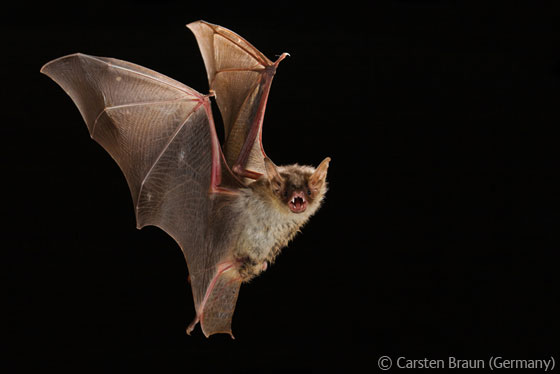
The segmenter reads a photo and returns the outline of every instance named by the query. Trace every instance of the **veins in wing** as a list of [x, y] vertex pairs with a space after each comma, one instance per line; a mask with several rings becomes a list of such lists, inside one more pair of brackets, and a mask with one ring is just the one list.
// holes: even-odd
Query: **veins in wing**
[[[218, 35], [226, 40], [232, 44], [232, 48], [237, 48], [241, 50], [245, 53], [250, 56], [256, 61], [256, 65], [253, 67], [235, 68], [217, 69], [214, 74], [216, 75], [220, 73], [234, 72], [251, 71], [260, 73], [266, 71], [267, 67], [273, 64], [271, 63], [265, 56], [259, 53], [255, 53], [256, 48], [252, 46], [249, 42], [240, 38], [244, 42], [249, 45], [253, 49], [246, 48], [242, 45], [238, 43], [226, 34], [218, 31], [214, 29], [214, 37]], [[215, 79], [215, 75], [210, 85], [212, 87]], [[214, 44], [217, 42], [214, 39]]]
[[[168, 188], [161, 196], [158, 200], [159, 200], [158, 206], [160, 206], [166, 201], [166, 197], [182, 187], [187, 183], [192, 184], [194, 183], [200, 185], [201, 183], [194, 178], [190, 179], [177, 184], [172, 187]], [[187, 196], [189, 201], [202, 202], [206, 197], [194, 196]], [[196, 212], [198, 209], [190, 209], [188, 205], [183, 210], [188, 211]]]
[[[169, 138], [142, 180], [138, 194], [141, 197], [143, 187], [146, 181], [163, 155], [191, 117], [204, 103], [207, 97], [201, 95], [197, 92], [179, 83], [172, 80], [168, 81], [147, 73], [128, 68], [104, 59], [82, 54], [75, 54], [79, 57], [94, 60], [99, 63], [105, 64], [110, 68], [118, 69], [130, 74], [140, 76], [143, 78], [156, 81], [159, 84], [165, 85], [183, 93], [182, 97], [176, 99], [153, 101], [139, 102], [108, 106], [104, 107], [97, 116], [92, 127], [91, 136], [93, 138], [95, 133], [96, 125], [103, 114], [115, 109], [120, 109], [128, 107], [159, 105], [169, 103], [185, 102], [189, 101], [198, 103], [193, 108], [185, 117], [184, 121], [177, 127]], [[138, 206], [134, 207], [137, 211]], [[160, 74], [155, 72], [153, 74]]]
[[226, 144], [230, 133], [234, 131], [234, 127], [235, 125], [239, 126], [239, 117], [242, 113], [242, 108], [246, 107], [247, 104], [250, 98], [254, 95], [255, 91], [259, 89], [259, 88], [261, 84], [262, 78], [258, 79], [248, 92], [247, 96], [244, 98], [242, 103], [239, 109], [235, 115], [234, 119], [230, 125], [231, 127], [226, 135], [225, 143], [226, 141]]
[[[86, 58], [94, 60], [100, 63], [105, 64], [109, 67], [119, 69], [135, 75], [138, 75], [143, 77], [149, 79], [156, 81], [161, 84], [171, 87], [184, 92], [190, 95], [200, 99], [202, 98], [196, 91], [192, 90], [180, 83], [172, 80], [168, 81], [164, 80], [152, 75], [132, 69], [116, 64], [98, 57], [77, 53], [76, 56], [80, 58]], [[151, 69], [143, 68], [147, 71]], [[177, 83], [179, 84], [172, 84], [172, 82]], [[160, 73], [156, 73], [154, 70], [154, 73], [158, 74]], [[65, 56], [64, 58], [69, 56]], [[57, 60], [51, 61], [53, 62]]]
[[[199, 103], [196, 107], [197, 109], [200, 105], [200, 100], [198, 99], [187, 98], [183, 97], [184, 98], [179, 98], [171, 100], [152, 101], [144, 102], [129, 103], [125, 104], [104, 107], [97, 116], [93, 124], [92, 129], [90, 136], [93, 138], [94, 136], [97, 123], [101, 116], [111, 110], [115, 109], [119, 109], [129, 107], [155, 105], [180, 102], [183, 101], [195, 101]], [[192, 110], [187, 117], [187, 118], [196, 110]]]
[[[93, 138], [94, 136], [96, 125], [100, 117], [105, 113], [113, 109], [117, 109], [127, 107], [154, 105], [185, 101], [195, 101], [199, 103], [186, 115], [184, 120], [174, 131], [158, 155], [142, 180], [138, 193], [138, 197], [141, 196], [144, 185], [146, 181], [161, 158], [165, 153], [178, 134], [183, 128], [190, 118], [203, 104], [204, 98], [200, 99], [184, 98], [177, 98], [179, 99], [157, 101], [141, 102], [118, 105], [106, 107], [97, 116], [92, 128], [91, 137]], [[138, 210], [138, 202], [134, 209]], [[172, 192], [167, 190], [166, 194]]]
[[[148, 171], [142, 180], [138, 194], [138, 196], [141, 196], [144, 185], [146, 181], [159, 161], [170, 145], [187, 122], [192, 115], [194, 113], [204, 104], [201, 100], [188, 114], [183, 122], [180, 124], [166, 143], [159, 154], [156, 158]], [[134, 209], [138, 210], [138, 202], [136, 208]]]
[[271, 63], [262, 53], [258, 52], [258, 49], [256, 48], [249, 42], [238, 35], [235, 36], [251, 48], [246, 48], [231, 37], [227, 33], [221, 32], [214, 27], [214, 35], [218, 35], [222, 37], [231, 43], [236, 47], [242, 50], [248, 54], [252, 57], [264, 67]]

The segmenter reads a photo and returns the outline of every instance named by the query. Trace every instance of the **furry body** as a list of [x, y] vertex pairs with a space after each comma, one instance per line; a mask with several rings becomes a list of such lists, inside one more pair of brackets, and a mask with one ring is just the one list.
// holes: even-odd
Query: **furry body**
[[309, 179], [316, 169], [308, 166], [291, 165], [277, 168], [278, 172], [284, 182], [280, 193], [275, 193], [270, 177], [263, 176], [242, 190], [235, 203], [235, 209], [239, 209], [240, 213], [238, 236], [233, 254], [238, 266], [238, 271], [243, 280], [247, 281], [266, 269], [268, 263], [272, 263], [281, 250], [288, 244], [320, 206], [327, 189], [326, 183], [322, 183], [321, 188], [312, 196], [307, 192], [308, 207], [302, 213], [295, 213], [290, 210], [286, 200], [292, 196], [285, 191], [308, 190]]

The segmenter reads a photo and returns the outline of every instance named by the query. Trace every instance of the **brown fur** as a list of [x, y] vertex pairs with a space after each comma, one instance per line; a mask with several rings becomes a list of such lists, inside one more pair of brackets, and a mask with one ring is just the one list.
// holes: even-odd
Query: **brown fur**
[[[265, 269], [268, 263], [272, 263], [281, 250], [289, 243], [320, 206], [327, 190], [327, 185], [325, 180], [326, 172], [322, 179], [320, 187], [312, 191], [309, 184], [310, 178], [317, 169], [310, 166], [301, 166], [296, 164], [276, 168], [281, 179], [275, 180], [270, 176], [263, 176], [242, 190], [241, 196], [236, 203], [237, 207], [242, 213], [240, 220], [244, 225], [240, 229], [234, 252], [235, 261], [239, 263], [238, 272], [244, 281], [248, 281]], [[293, 191], [306, 191], [307, 209], [299, 214], [291, 211], [288, 204]]]

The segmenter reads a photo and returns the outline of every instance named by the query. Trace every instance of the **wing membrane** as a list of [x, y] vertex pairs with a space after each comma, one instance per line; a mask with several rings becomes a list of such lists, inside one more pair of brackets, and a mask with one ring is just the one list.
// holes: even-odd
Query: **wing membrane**
[[[175, 239], [182, 249], [187, 260], [197, 315], [204, 315], [205, 298], [218, 274], [218, 265], [231, 260], [227, 255], [231, 250], [228, 236], [214, 241], [215, 234], [236, 219], [227, 201], [235, 197], [212, 193], [221, 187], [235, 189], [240, 185], [222, 163], [222, 156], [211, 115], [208, 98], [182, 84], [149, 69], [120, 60], [75, 54], [57, 59], [45, 65], [41, 71], [57, 82], [71, 97], [79, 109], [93, 138], [115, 159], [125, 176], [131, 191], [139, 228], [148, 225], [158, 226]], [[208, 334], [221, 331], [230, 324], [236, 300], [232, 295], [223, 306], [229, 314], [223, 316], [222, 321], [213, 323], [218, 330], [210, 326], [204, 330]], [[236, 296], [240, 286], [238, 282], [229, 287], [230, 294]], [[212, 316], [221, 316], [211, 311]]]
[[219, 26], [202, 21], [197, 21], [188, 25], [195, 35], [204, 60], [208, 76], [210, 88], [215, 92], [218, 105], [224, 121], [225, 132], [224, 153], [226, 161], [230, 168], [242, 176], [256, 178], [265, 171], [264, 162], [265, 155], [261, 140], [263, 118], [271, 83], [277, 66], [286, 54], [273, 63], [265, 56], [247, 41], [231, 31]]

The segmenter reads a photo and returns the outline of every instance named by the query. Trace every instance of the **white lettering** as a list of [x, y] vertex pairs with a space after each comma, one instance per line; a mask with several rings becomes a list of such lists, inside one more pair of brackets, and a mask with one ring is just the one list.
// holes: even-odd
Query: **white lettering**
[[547, 360], [539, 359], [506, 359], [500, 356], [493, 358], [493, 364], [494, 368], [501, 369], [544, 369], [544, 371], [548, 371], [551, 363]]
[[426, 359], [428, 358], [420, 359], [408, 359], [405, 357], [399, 357], [397, 360], [397, 367], [400, 368], [408, 368], [406, 369], [412, 368], [417, 369], [432, 368], [430, 369], [439, 368], [445, 368], [445, 361], [440, 359]]
[[448, 368], [453, 369], [457, 368], [466, 369], [474, 369], [485, 368], [485, 364], [484, 360], [478, 359], [469, 360], [467, 359], [458, 359], [454, 357], [449, 357], [448, 364]]

